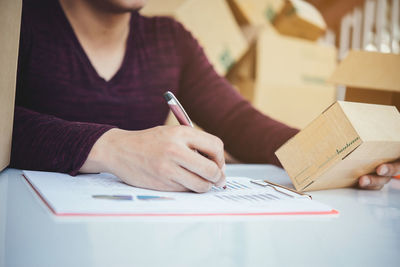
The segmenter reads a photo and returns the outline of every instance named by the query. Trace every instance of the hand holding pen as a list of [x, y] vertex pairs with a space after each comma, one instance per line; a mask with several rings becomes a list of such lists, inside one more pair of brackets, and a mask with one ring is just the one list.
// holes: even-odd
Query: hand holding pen
[[[191, 127], [175, 126], [159, 126], [143, 130], [131, 131], [115, 128], [108, 131], [101, 136], [94, 145], [80, 171], [84, 173], [103, 172], [112, 173], [128, 184], [139, 187], [163, 191], [183, 191], [206, 192], [214, 186], [225, 186], [225, 175], [223, 171], [224, 161], [224, 150], [222, 141], [217, 137]], [[204, 153], [208, 156], [206, 158], [196, 151]]]

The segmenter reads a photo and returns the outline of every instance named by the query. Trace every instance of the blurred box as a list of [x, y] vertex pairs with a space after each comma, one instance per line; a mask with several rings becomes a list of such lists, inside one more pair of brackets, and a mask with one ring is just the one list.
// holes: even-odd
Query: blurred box
[[285, 123], [293, 127], [302, 128], [305, 126], [328, 106], [336, 101], [336, 87], [326, 82], [336, 67], [336, 48], [322, 45], [306, 40], [280, 35], [272, 29], [263, 30], [257, 42], [256, 75], [256, 82], [254, 93], [253, 102], [254, 106], [264, 113]]
[[231, 7], [236, 18], [240, 24], [250, 24], [254, 26], [259, 25], [271, 24], [275, 18], [276, 14], [280, 11], [284, 4], [284, 0], [228, 0]]
[[247, 50], [247, 44], [242, 34], [228, 5], [225, 0], [176, 0], [172, 1], [158, 0], [152, 0], [141, 10], [141, 14], [150, 16], [157, 15], [163, 15], [172, 16], [183, 24], [196, 38], [203, 47], [208, 58], [220, 75], [225, 75], [228, 70], [232, 67], [234, 63], [240, 59]]
[[250, 48], [239, 62], [235, 64], [231, 70], [227, 73], [226, 78], [239, 92], [242, 96], [250, 102], [253, 102], [254, 98], [255, 76], [256, 45], [252, 44]]
[[256, 49], [256, 45], [259, 33], [263, 27], [248, 25], [240, 27], [249, 47], [248, 51], [245, 54], [232, 68], [227, 74], [226, 78], [241, 94], [244, 98], [251, 102], [253, 101], [254, 94], [254, 90], [256, 75]]
[[359, 102], [379, 104], [395, 105], [400, 111], [400, 55], [396, 54], [387, 54], [375, 52], [359, 51], [350, 51], [346, 58], [341, 62], [336, 70], [333, 74], [330, 80], [336, 83], [347, 86], [346, 93], [346, 100], [355, 102]]
[[276, 154], [292, 181], [297, 190], [304, 191], [347, 187], [356, 185], [359, 177], [365, 174], [372, 173], [379, 164], [395, 160], [400, 157], [400, 114], [394, 106], [389, 106], [348, 102], [337, 102], [331, 106], [309, 125], [277, 150]]
[[316, 40], [324, 34], [327, 28], [326, 24], [322, 16], [318, 10], [311, 4], [301, 0], [286, 0], [284, 6], [274, 20], [273, 23], [277, 30], [282, 34], [306, 39], [314, 41]]
[[11, 1], [0, 1], [0, 41], [1, 45], [0, 54], [0, 114], [0, 170], [2, 170], [9, 164], [10, 158], [12, 134], [14, 107], [16, 82], [17, 64], [19, 44], [19, 39], [21, 18], [22, 0], [15, 0]]

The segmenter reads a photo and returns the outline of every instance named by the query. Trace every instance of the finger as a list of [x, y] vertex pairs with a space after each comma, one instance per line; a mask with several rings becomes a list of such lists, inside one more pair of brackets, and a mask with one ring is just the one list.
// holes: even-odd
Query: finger
[[396, 161], [398, 162], [387, 163], [381, 164], [381, 165], [377, 167], [376, 171], [378, 175], [383, 176], [395, 176], [399, 174], [400, 174], [400, 161]]
[[180, 155], [174, 159], [177, 163], [179, 165], [190, 171], [207, 180], [215, 184], [215, 183], [219, 181], [223, 175], [222, 171], [215, 162], [203, 156], [191, 149], [186, 147], [183, 152], [179, 153]]
[[226, 177], [225, 173], [226, 169], [226, 165], [225, 162], [221, 170], [222, 171], [222, 175], [220, 179], [215, 184], [215, 186], [219, 187], [223, 187], [225, 190], [226, 186]]
[[192, 129], [194, 131], [191, 131], [192, 136], [187, 139], [187, 144], [190, 148], [195, 149], [207, 155], [207, 157], [214, 161], [218, 166], [220, 168], [222, 168], [225, 162], [224, 153], [224, 145], [222, 141], [217, 137], [200, 130]]
[[[156, 190], [161, 191], [165, 191], [180, 192], [189, 191], [187, 188], [180, 184], [172, 180], [168, 179], [148, 179], [148, 177], [140, 177], [136, 176], [135, 179], [131, 179], [131, 177], [129, 176], [122, 176], [122, 178], [123, 182], [129, 185], [142, 188]], [[128, 177], [129, 178], [124, 178], [124, 177]]]
[[184, 192], [191, 191], [191, 190], [178, 183], [174, 181], [170, 181], [169, 183], [161, 183], [156, 185], [146, 186], [135, 186], [138, 187], [154, 190], [160, 191], [173, 192]]
[[223, 175], [215, 184], [215, 186], [220, 187], [225, 187], [226, 185], [226, 177], [224, 173]]
[[[185, 192], [190, 191], [189, 189], [178, 183], [174, 181], [170, 180], [166, 183], [165, 183], [158, 188], [154, 189], [157, 190], [162, 191], [179, 192]], [[152, 189], [151, 187], [150, 189]]]
[[390, 181], [391, 177], [380, 176], [374, 175], [365, 175], [359, 178], [359, 185], [361, 188], [370, 189], [379, 189], [384, 186], [384, 185]]
[[180, 184], [186, 188], [192, 191], [199, 193], [203, 193], [209, 191], [212, 187], [213, 184], [197, 175], [189, 171], [182, 167], [178, 167], [174, 176], [175, 177], [171, 177], [172, 180]]
[[385, 186], [383, 185], [379, 186], [375, 186], [367, 187], [363, 187], [360, 189], [369, 190], [380, 190]]

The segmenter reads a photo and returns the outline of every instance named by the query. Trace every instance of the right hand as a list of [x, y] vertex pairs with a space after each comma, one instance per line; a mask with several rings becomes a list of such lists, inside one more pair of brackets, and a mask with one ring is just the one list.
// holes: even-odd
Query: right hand
[[[225, 166], [223, 142], [219, 138], [205, 132], [186, 126], [160, 126], [140, 131], [129, 131], [118, 129], [111, 129], [101, 136], [94, 145], [80, 171], [85, 173], [96, 172], [108, 172], [114, 174], [128, 184], [138, 187], [166, 191], [193, 191], [201, 193], [210, 190], [213, 185], [220, 186], [225, 185], [225, 177], [224, 170]], [[201, 155], [196, 150], [207, 155], [207, 158]]]

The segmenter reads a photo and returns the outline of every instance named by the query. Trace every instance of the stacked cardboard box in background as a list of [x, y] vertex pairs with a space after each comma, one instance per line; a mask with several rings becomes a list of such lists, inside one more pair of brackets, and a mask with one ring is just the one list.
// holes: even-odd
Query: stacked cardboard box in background
[[294, 127], [303, 128], [322, 111], [336, 100], [336, 88], [327, 81], [336, 66], [336, 49], [332, 46], [322, 45], [314, 41], [324, 33], [326, 26], [319, 12], [309, 4], [301, 1], [266, 0], [262, 1], [254, 0], [247, 1], [241, 0], [229, 0], [230, 5], [246, 36], [249, 31], [248, 27], [256, 27], [258, 32], [256, 40], [245, 55], [232, 69], [225, 77], [241, 92], [243, 96], [255, 105], [260, 111]]
[[0, 171], [6, 167], [9, 163], [10, 157], [13, 121], [16, 78], [17, 62], [19, 42], [21, 12], [22, 4], [22, 0], [15, 0], [11, 1], [0, 1], [0, 41], [1, 45], [0, 54], [0, 80], [0, 150]]
[[257, 51], [256, 84], [254, 91], [253, 104], [260, 110], [266, 114], [278, 119], [294, 127], [303, 128], [322, 112], [327, 106], [336, 101], [336, 91], [335, 87], [327, 82], [335, 68], [336, 64], [336, 48], [322, 45], [306, 40], [280, 35], [272, 29], [262, 31], [257, 44]]

